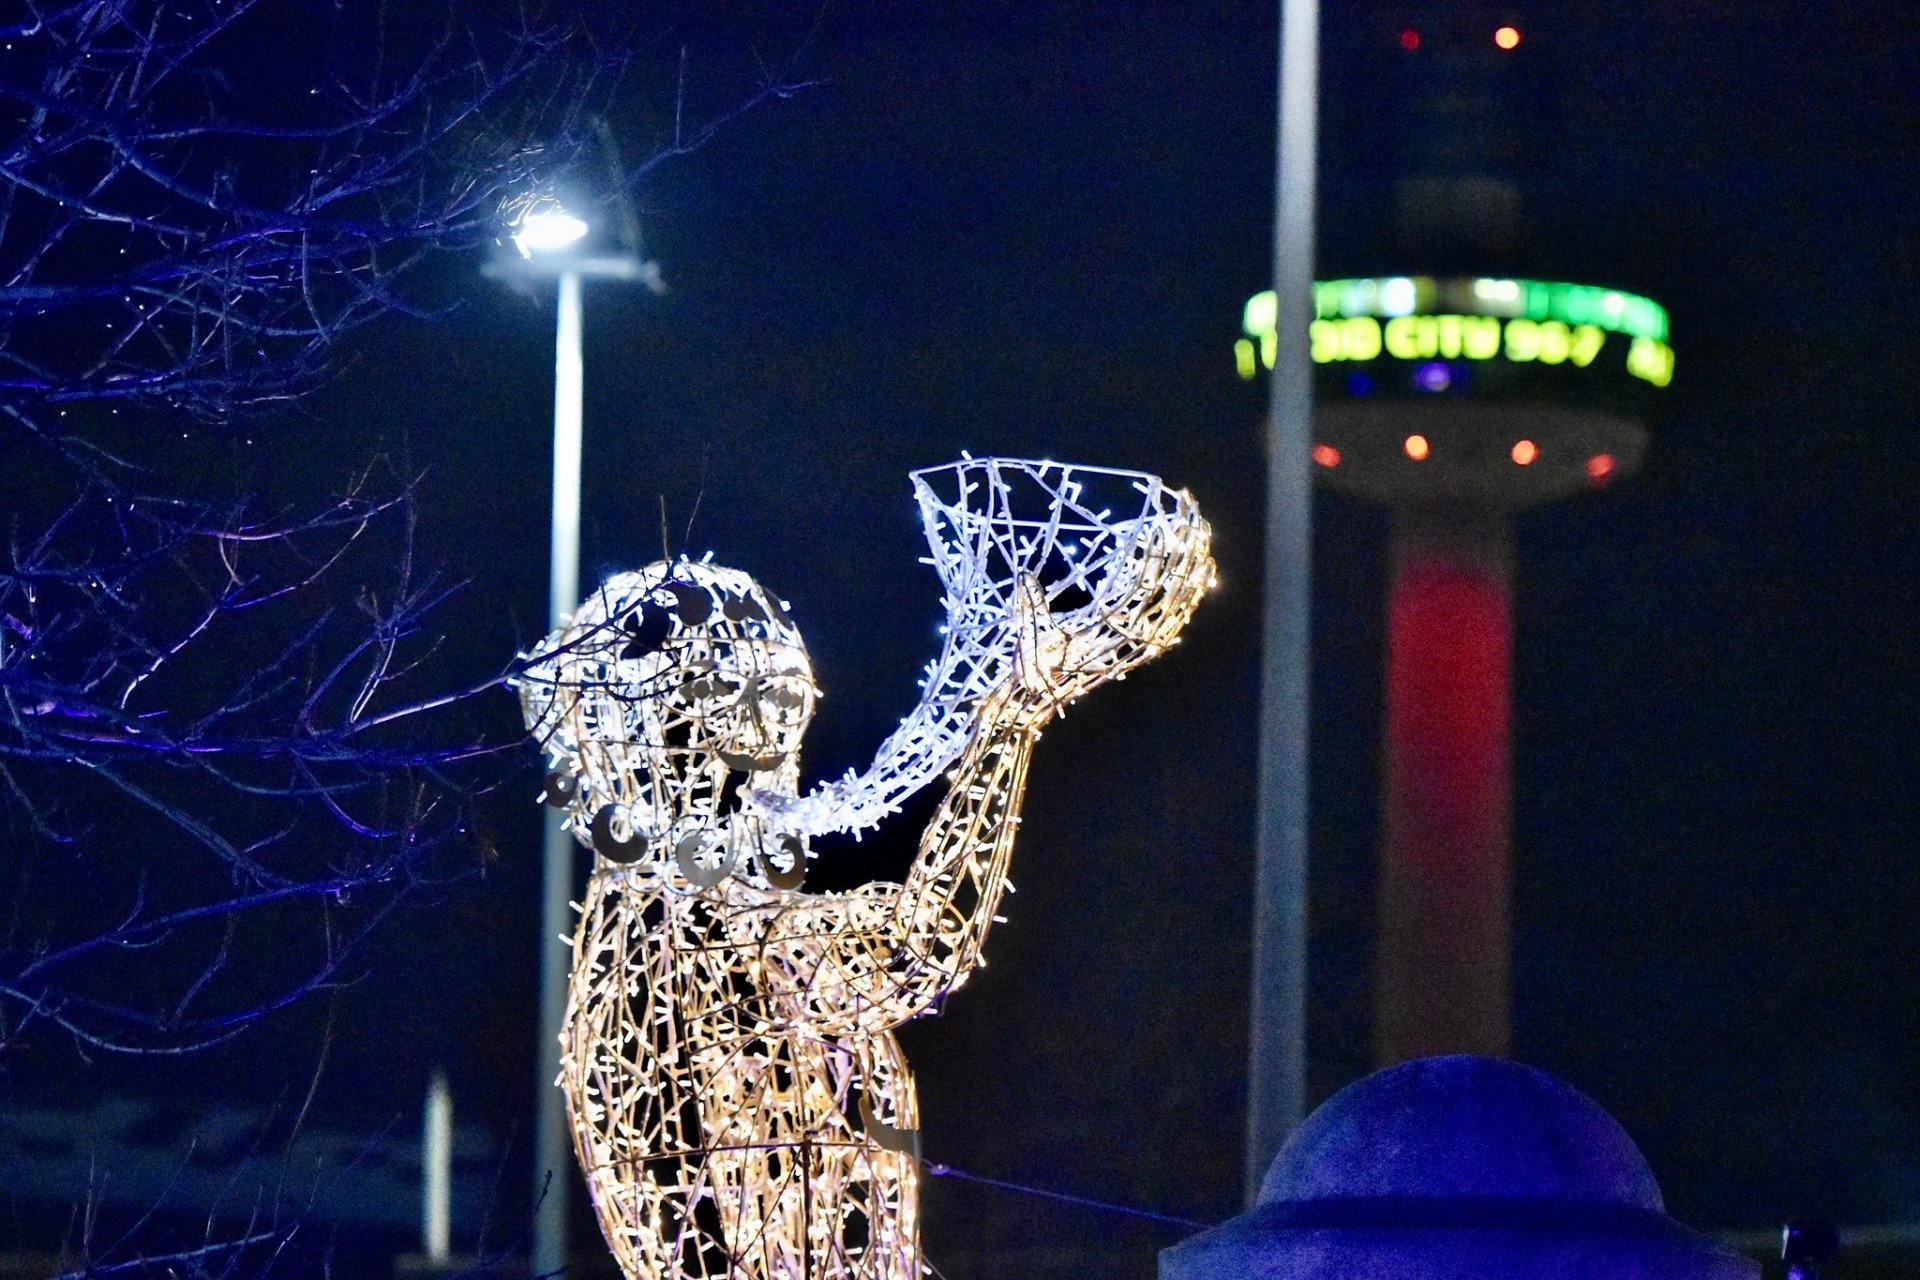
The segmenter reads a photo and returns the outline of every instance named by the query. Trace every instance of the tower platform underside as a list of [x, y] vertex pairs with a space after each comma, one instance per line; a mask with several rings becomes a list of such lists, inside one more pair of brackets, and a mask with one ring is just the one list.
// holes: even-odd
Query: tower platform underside
[[1438, 399], [1323, 404], [1314, 411], [1316, 443], [1334, 451], [1316, 468], [1320, 482], [1335, 490], [1393, 507], [1459, 507], [1493, 511], [1515, 511], [1567, 497], [1611, 482], [1638, 469], [1647, 445], [1647, 431], [1637, 420], [1600, 410], [1531, 404], [1494, 404]]

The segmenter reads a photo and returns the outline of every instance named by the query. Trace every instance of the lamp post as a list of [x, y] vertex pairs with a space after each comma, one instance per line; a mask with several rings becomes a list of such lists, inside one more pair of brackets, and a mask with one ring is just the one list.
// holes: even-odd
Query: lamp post
[[1276, 183], [1273, 260], [1276, 297], [1290, 299], [1291, 323], [1277, 326], [1266, 449], [1267, 455], [1263, 657], [1244, 1184], [1247, 1204], [1254, 1203], [1269, 1163], [1305, 1112], [1308, 822], [1308, 723], [1311, 545], [1311, 483], [1309, 462], [1313, 390], [1306, 301], [1313, 277], [1316, 190], [1319, 0], [1280, 0], [1276, 116]]
[[[632, 252], [590, 256], [577, 250], [592, 228], [556, 204], [521, 218], [510, 237], [518, 254], [490, 261], [482, 270], [490, 278], [533, 282], [554, 279], [558, 285], [550, 558], [549, 630], [560, 627], [579, 602], [579, 542], [583, 429], [582, 289], [585, 280], [640, 281], [661, 292], [657, 266]], [[539, 962], [539, 1001], [533, 1187], [536, 1200], [529, 1274], [541, 1277], [565, 1266], [570, 1146], [562, 1095], [558, 1087], [560, 1026], [564, 1017], [569, 965], [563, 942], [570, 929], [569, 908], [573, 890], [576, 844], [559, 809], [545, 808], [544, 815]]]

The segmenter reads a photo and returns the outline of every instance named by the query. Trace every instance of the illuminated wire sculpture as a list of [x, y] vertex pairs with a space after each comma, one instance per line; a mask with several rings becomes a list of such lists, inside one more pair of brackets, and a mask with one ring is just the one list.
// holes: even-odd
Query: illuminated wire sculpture
[[[1189, 497], [1146, 475], [991, 459], [917, 473], [914, 480], [950, 609], [948, 646], [929, 672], [926, 697], [861, 780], [797, 801], [798, 749], [818, 694], [805, 646], [785, 603], [740, 571], [682, 558], [611, 578], [534, 654], [519, 683], [524, 719], [551, 759], [545, 797], [597, 855], [574, 947], [560, 1082], [599, 1222], [626, 1277], [918, 1280], [917, 1109], [910, 1072], [891, 1031], [965, 982], [1003, 895], [1031, 751], [1042, 727], [1068, 703], [1173, 645], [1213, 578], [1209, 529]], [[836, 803], [883, 813], [947, 754], [951, 783], [904, 884], [870, 884], [849, 893], [803, 894], [808, 832], [855, 825]], [[1141, 504], [1119, 520], [1082, 502], [1091, 483], [1124, 486]]]

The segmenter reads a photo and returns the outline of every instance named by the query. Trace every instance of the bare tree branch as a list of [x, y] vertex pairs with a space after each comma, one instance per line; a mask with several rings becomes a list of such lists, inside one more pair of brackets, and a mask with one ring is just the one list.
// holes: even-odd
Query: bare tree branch
[[[411, 890], [470, 872], [476, 861], [463, 844], [471, 801], [525, 753], [517, 734], [496, 745], [474, 730], [464, 706], [517, 671], [437, 672], [434, 614], [463, 584], [416, 567], [412, 552], [417, 475], [369, 466], [317, 509], [293, 509], [168, 472], [157, 448], [186, 419], [222, 424], [311, 393], [339, 370], [342, 338], [379, 317], [441, 315], [421, 267], [498, 237], [503, 213], [539, 198], [606, 132], [597, 120], [626, 63], [581, 33], [495, 7], [482, 19], [360, 0], [313, 9], [278, 0], [28, 0], [27, 15], [0, 32], [0, 416], [0, 489], [9, 521], [0, 558], [0, 849], [0, 1047], [46, 1026], [87, 1050], [171, 1055], [225, 1040], [296, 1000], [355, 981], [362, 942]], [[802, 87], [764, 71], [742, 99], [708, 120], [681, 120], [685, 79], [677, 91], [673, 137], [632, 170], [601, 145], [615, 199], [662, 159], [687, 152], [745, 109]]]

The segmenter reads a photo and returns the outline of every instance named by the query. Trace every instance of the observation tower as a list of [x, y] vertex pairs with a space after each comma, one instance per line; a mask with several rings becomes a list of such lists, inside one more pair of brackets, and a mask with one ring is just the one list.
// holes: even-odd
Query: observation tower
[[[1375, 27], [1398, 73], [1379, 77], [1394, 93], [1394, 125], [1415, 142], [1394, 182], [1394, 224], [1362, 247], [1333, 250], [1428, 272], [1320, 280], [1314, 287], [1310, 350], [1315, 369], [1314, 472], [1322, 485], [1389, 508], [1391, 528], [1374, 1005], [1374, 1057], [1382, 1065], [1443, 1053], [1503, 1056], [1510, 1050], [1510, 713], [1514, 512], [1611, 485], [1636, 471], [1648, 442], [1646, 422], [1675, 369], [1666, 311], [1655, 301], [1617, 287], [1516, 274], [1533, 236], [1519, 218], [1526, 121], [1553, 118], [1526, 63], [1524, 30], [1450, 5], [1429, 26]], [[1252, 381], [1274, 362], [1276, 303], [1270, 290], [1249, 300], [1235, 354], [1241, 377]]]

